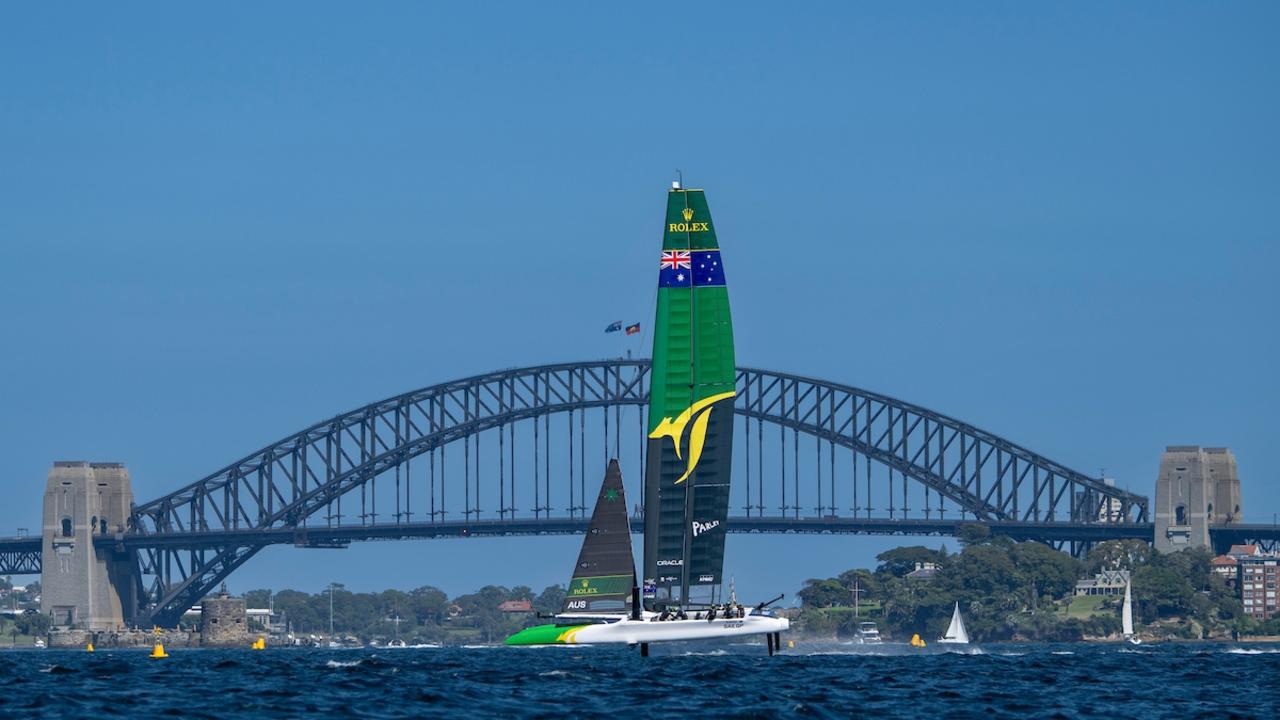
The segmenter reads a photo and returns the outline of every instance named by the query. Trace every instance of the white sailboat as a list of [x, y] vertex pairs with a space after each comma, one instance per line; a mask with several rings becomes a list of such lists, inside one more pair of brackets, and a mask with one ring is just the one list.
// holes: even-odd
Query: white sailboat
[[1141, 644], [1141, 640], [1135, 636], [1133, 626], [1131, 584], [1126, 582], [1125, 592], [1122, 611], [1122, 632], [1125, 640], [1130, 643], [1136, 645]]
[[944, 635], [937, 642], [947, 644], [969, 644], [970, 641], [959, 609], [958, 602], [956, 602], [951, 619], [950, 624]]

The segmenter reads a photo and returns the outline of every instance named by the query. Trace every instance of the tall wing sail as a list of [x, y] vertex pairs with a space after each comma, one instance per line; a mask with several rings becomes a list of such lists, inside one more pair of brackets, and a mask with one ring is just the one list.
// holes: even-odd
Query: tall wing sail
[[566, 596], [564, 612], [622, 612], [630, 607], [632, 589], [635, 585], [635, 570], [625, 492], [618, 461], [613, 458], [608, 464], [601, 488]]
[[649, 607], [716, 601], [722, 577], [725, 533], [728, 510], [736, 363], [724, 266], [704, 191], [678, 188], [669, 191], [660, 266], [646, 447], [644, 589]]

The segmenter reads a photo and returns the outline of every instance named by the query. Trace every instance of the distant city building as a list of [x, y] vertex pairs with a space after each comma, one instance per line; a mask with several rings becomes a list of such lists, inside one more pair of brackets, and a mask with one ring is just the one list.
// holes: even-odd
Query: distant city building
[[[1076, 491], [1075, 496], [1075, 502], [1081, 513], [1086, 517], [1092, 514], [1099, 522], [1125, 522], [1126, 520], [1121, 499], [1114, 497], [1105, 497], [1093, 491]], [[1103, 481], [1107, 486], [1116, 487], [1116, 481], [1111, 478], [1104, 478]]]
[[930, 562], [916, 562], [914, 570], [908, 573], [905, 577], [917, 580], [932, 580], [941, 569], [936, 563]]
[[1074, 595], [1078, 596], [1091, 595], [1122, 595], [1130, 579], [1130, 574], [1128, 570], [1104, 570], [1093, 577], [1080, 580], [1075, 584]]
[[1228, 448], [1202, 448], [1198, 446], [1169, 446], [1163, 454], [1156, 484], [1154, 548], [1162, 552], [1176, 551], [1189, 547], [1209, 547], [1209, 526], [1239, 523], [1242, 514], [1239, 477], [1235, 457]]
[[526, 613], [532, 611], [532, 606], [530, 601], [526, 600], [509, 600], [503, 602], [498, 605], [498, 610], [507, 613]]
[[1238, 559], [1225, 555], [1221, 555], [1214, 558], [1211, 562], [1213, 572], [1222, 578], [1229, 586], [1234, 587], [1237, 579]]
[[1280, 579], [1280, 558], [1272, 556], [1249, 556], [1238, 559], [1238, 580], [1239, 594], [1245, 614], [1258, 620], [1266, 620], [1280, 615], [1277, 609], [1277, 584]]
[[1211, 562], [1213, 572], [1223, 578], [1229, 586], [1235, 587], [1238, 576], [1238, 563], [1240, 559], [1245, 558], [1261, 556], [1262, 552], [1258, 545], [1232, 544], [1227, 553], [1215, 557]]
[[1250, 544], [1238, 544], [1231, 545], [1226, 555], [1229, 557], [1237, 560], [1244, 557], [1251, 557], [1263, 555], [1258, 545]]
[[[1102, 522], [1120, 522], [1124, 521], [1123, 504], [1119, 498], [1113, 497], [1105, 498], [1099, 505], [1098, 514], [1098, 520]], [[1107, 486], [1115, 487], [1116, 483], [1114, 479], [1104, 477], [1103, 481]]]

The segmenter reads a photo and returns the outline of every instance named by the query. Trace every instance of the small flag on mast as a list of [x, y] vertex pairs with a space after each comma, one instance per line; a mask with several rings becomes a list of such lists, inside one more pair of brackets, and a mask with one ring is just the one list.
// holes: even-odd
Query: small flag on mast
[[623, 324], [620, 320], [612, 323], [607, 326], [604, 333], [610, 333], [619, 331], [623, 330]]
[[634, 335], [640, 333], [640, 323], [635, 323], [626, 327], [625, 332], [627, 336]]

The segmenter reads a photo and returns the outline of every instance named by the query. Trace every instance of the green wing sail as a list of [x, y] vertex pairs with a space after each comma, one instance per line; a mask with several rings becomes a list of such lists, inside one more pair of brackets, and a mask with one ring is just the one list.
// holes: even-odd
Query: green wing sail
[[728, 510], [736, 363], [724, 268], [714, 226], [703, 190], [676, 189], [669, 192], [664, 227], [654, 338], [645, 481], [645, 527], [644, 588], [649, 607], [715, 601], [723, 570], [724, 534]]

